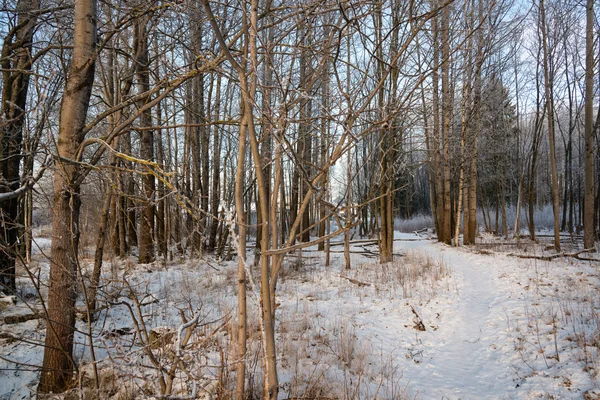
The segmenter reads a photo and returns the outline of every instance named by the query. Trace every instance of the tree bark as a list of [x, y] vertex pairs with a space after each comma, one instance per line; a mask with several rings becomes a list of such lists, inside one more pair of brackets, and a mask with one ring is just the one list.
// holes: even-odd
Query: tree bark
[[[330, 108], [329, 104], [330, 88], [330, 73], [329, 60], [326, 60], [327, 64], [323, 71], [321, 85], [320, 89], [322, 108], [325, 114], [321, 119], [320, 134], [321, 132], [320, 143], [320, 165], [323, 169], [327, 165], [328, 161], [329, 131], [329, 118]], [[323, 177], [322, 184], [323, 191], [320, 197], [319, 210], [319, 218], [318, 237], [326, 236], [327, 218], [327, 209], [326, 204], [323, 200], [329, 201], [329, 192], [328, 188], [329, 182], [329, 174], [326, 172]], [[318, 251], [325, 251], [325, 242], [318, 243]], [[329, 28], [326, 26], [324, 34], [327, 38], [329, 34]]]
[[[139, 237], [139, 263], [144, 264], [154, 262], [154, 210], [155, 180], [152, 174], [147, 171], [142, 176], [142, 188], [145, 199], [140, 220]], [[138, 65], [137, 70], [139, 92], [142, 93], [149, 91], [150, 87], [150, 79], [147, 26], [148, 22], [147, 17], [143, 17], [136, 21], [135, 30], [135, 34], [139, 48], [138, 57], [136, 61]], [[140, 155], [143, 160], [154, 161], [154, 134], [152, 129], [143, 129], [140, 135]], [[152, 119], [151, 108], [143, 111], [140, 120], [140, 128], [148, 128], [152, 126]], [[150, 97], [148, 96], [142, 100], [143, 104], [150, 102]]]
[[593, 8], [594, 4], [594, 0], [587, 0], [586, 7], [586, 63], [585, 86], [585, 187], [584, 210], [584, 248], [589, 249], [594, 248], [595, 237], [594, 230], [594, 181], [595, 177], [594, 154], [593, 115], [593, 93], [594, 89], [593, 74], [594, 63], [593, 50], [594, 12]]
[[539, 6], [540, 10], [540, 18], [542, 38], [543, 61], [544, 77], [544, 84], [546, 99], [545, 101], [547, 116], [551, 174], [553, 198], [554, 230], [554, 246], [556, 251], [560, 251], [560, 229], [559, 224], [560, 222], [558, 177], [556, 165], [555, 154], [554, 109], [552, 79], [549, 63], [548, 34], [546, 26], [546, 18], [544, 0], [540, 0]]
[[452, 112], [452, 97], [450, 85], [450, 5], [448, 4], [443, 7], [441, 14], [441, 45], [442, 67], [442, 124], [441, 135], [443, 174], [443, 208], [441, 230], [439, 237], [440, 240], [447, 244], [451, 244], [452, 237], [451, 224], [451, 206], [450, 145], [451, 116]]
[[85, 123], [94, 77], [96, 41], [96, 0], [80, 0], [75, 3], [75, 29], [72, 61], [61, 104], [56, 169], [54, 179], [54, 197], [50, 276], [50, 286], [47, 305], [47, 324], [43, 363], [38, 389], [39, 393], [62, 392], [72, 384], [71, 378], [74, 365], [72, 356], [75, 321], [75, 308], [77, 277], [79, 233], [79, 212], [80, 206], [79, 187], [76, 183], [79, 169], [78, 164], [73, 163], [84, 137], [81, 133]]
[[[435, 179], [436, 213], [437, 217], [436, 224], [436, 231], [439, 241], [443, 241], [443, 213], [444, 215], [443, 204], [444, 200], [443, 195], [443, 173], [441, 153], [440, 132], [439, 78], [440, 61], [439, 26], [438, 16], [432, 18], [433, 53], [432, 92], [432, 103], [433, 125], [432, 129], [433, 133], [431, 143], [432, 148]], [[436, 10], [439, 3], [435, 1], [431, 3], [436, 5]]]
[[[21, 186], [20, 165], [22, 157], [23, 131], [25, 121], [27, 96], [32, 62], [31, 58], [33, 34], [37, 21], [36, 14], [30, 12], [39, 8], [39, 0], [19, 0], [16, 7], [17, 16], [17, 25], [11, 29], [3, 41], [1, 58], [2, 76], [2, 92], [1, 117], [5, 122], [0, 124], [0, 193], [13, 192]], [[16, 260], [18, 251], [18, 239], [20, 228], [21, 201], [19, 196], [0, 202], [0, 218], [3, 226], [0, 239], [0, 289], [6, 289], [11, 292], [16, 290]]]
[[463, 240], [464, 245], [474, 245], [477, 232], [477, 169], [478, 147], [478, 138], [480, 129], [481, 115], [480, 109], [482, 86], [481, 82], [484, 59], [483, 48], [484, 46], [483, 23], [485, 19], [483, 8], [483, 0], [479, 0], [478, 5], [478, 16], [479, 26], [477, 34], [477, 47], [476, 60], [473, 89], [473, 105], [474, 109], [473, 124], [471, 131], [469, 148], [470, 152], [469, 159], [469, 173], [468, 196], [466, 200], [468, 204], [468, 215], [465, 219], [468, 224]]
[[[217, 235], [219, 222], [218, 217], [220, 197], [220, 186], [221, 150], [221, 139], [219, 133], [219, 126], [215, 124], [213, 134], [213, 169], [211, 201], [211, 212], [213, 217], [211, 221], [208, 244], [208, 249], [214, 251], [217, 241]], [[220, 75], [217, 79], [214, 117], [218, 119], [220, 115], [221, 97], [221, 83], [222, 79]]]
[[88, 296], [88, 310], [91, 316], [93, 316], [96, 309], [97, 295], [101, 276], [105, 241], [106, 237], [106, 230], [109, 220], [109, 212], [113, 197], [111, 185], [107, 184], [104, 202], [100, 219], [100, 225], [98, 229], [98, 233], [94, 258], [94, 263]]
[[237, 218], [238, 232], [238, 241], [237, 245], [238, 257], [238, 317], [237, 336], [236, 395], [236, 400], [243, 400], [246, 398], [245, 393], [245, 382], [247, 339], [246, 276], [245, 264], [246, 262], [246, 219], [244, 209], [244, 182], [245, 166], [247, 131], [247, 123], [244, 117], [244, 120], [240, 127], [239, 148], [235, 181], [235, 205]]

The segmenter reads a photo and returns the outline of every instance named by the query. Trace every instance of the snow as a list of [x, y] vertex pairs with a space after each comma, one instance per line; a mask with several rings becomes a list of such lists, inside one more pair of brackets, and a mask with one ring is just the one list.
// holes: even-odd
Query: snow
[[[432, 256], [441, 258], [452, 267], [458, 290], [457, 296], [441, 313], [442, 317], [438, 324], [439, 329], [421, 334], [423, 360], [417, 365], [405, 368], [405, 377], [412, 381], [413, 393], [418, 390], [422, 398], [458, 399], [463, 398], [533, 398], [548, 396], [555, 398], [581, 398], [583, 391], [598, 385], [597, 378], [583, 371], [585, 365], [578, 361], [578, 349], [573, 347], [568, 339], [571, 326], [545, 318], [541, 314], [531, 319], [532, 307], [538, 310], [558, 310], [561, 303], [574, 300], [585, 301], [581, 298], [570, 299], [564, 294], [584, 294], [576, 291], [561, 293], [559, 288], [564, 287], [565, 277], [572, 273], [594, 277], [590, 287], [598, 287], [597, 265], [540, 262], [536, 260], [522, 260], [502, 254], [488, 255], [475, 254], [464, 249], [453, 249], [441, 244], [402, 243], [401, 248], [410, 247], [425, 251]], [[556, 345], [561, 355], [561, 362], [551, 358], [555, 355], [553, 334], [547, 334], [557, 329]], [[598, 329], [596, 323], [582, 329]], [[528, 343], [524, 349], [518, 349], [521, 342]], [[593, 307], [592, 314], [597, 314], [599, 308]], [[592, 350], [597, 356], [597, 347]]]
[[[352, 246], [352, 270], [344, 271], [343, 253], [332, 253], [332, 266], [324, 267], [324, 255], [309, 248], [300, 257], [288, 257], [278, 288], [276, 322], [281, 398], [296, 397], [410, 399], [580, 399], [600, 389], [597, 375], [600, 340], [600, 264], [572, 259], [557, 259], [552, 262], [512, 257], [509, 253], [542, 252], [543, 245], [453, 248], [412, 233], [396, 233], [394, 253], [399, 255], [392, 264], [380, 265], [365, 248], [375, 251], [376, 247], [363, 243]], [[119, 264], [106, 262], [104, 298], [112, 304], [94, 325], [99, 367], [117, 381], [111, 395], [125, 391], [144, 397], [142, 390], [157, 392], [156, 369], [149, 367], [125, 301], [134, 306], [136, 298], [149, 332], [177, 332], [184, 329], [180, 311], [190, 319], [197, 315], [200, 324], [190, 346], [178, 350], [194, 380], [181, 372], [173, 385], [180, 397], [215, 385], [221, 363], [233, 361], [236, 270], [236, 262], [206, 260], [137, 266], [132, 260]], [[21, 323], [0, 325], [0, 398], [31, 398], [38, 378], [33, 367], [41, 363], [44, 321], [36, 319]], [[255, 293], [249, 292], [249, 371], [255, 372], [255, 390], [260, 388], [259, 338]], [[0, 318], [31, 312], [22, 301], [3, 303]], [[84, 367], [90, 360], [85, 335], [76, 335], [76, 355]], [[168, 351], [157, 344], [151, 350], [160, 362], [169, 365]], [[36, 260], [41, 277], [46, 276], [48, 266], [39, 253]], [[23, 293], [29, 293], [31, 284], [23, 280]], [[36, 310], [40, 304], [30, 299], [28, 304]], [[421, 321], [426, 331], [415, 329]], [[233, 383], [235, 371], [226, 378]], [[47, 248], [49, 241], [40, 241]]]
[[[453, 301], [446, 303], [447, 307], [440, 308], [441, 319], [436, 323], [439, 328], [435, 331], [430, 330], [420, 335], [422, 359], [419, 364], [406, 367], [405, 376], [420, 394], [422, 398], [444, 398], [448, 399], [471, 398], [513, 398], [516, 391], [511, 371], [511, 365], [502, 352], [503, 345], [509, 340], [505, 319], [509, 296], [498, 284], [493, 267], [497, 268], [499, 264], [491, 265], [489, 260], [450, 250], [439, 245], [429, 245], [426, 251], [432, 256], [441, 258], [452, 267], [457, 286], [458, 293]], [[416, 248], [423, 249], [424, 245], [420, 244]]]

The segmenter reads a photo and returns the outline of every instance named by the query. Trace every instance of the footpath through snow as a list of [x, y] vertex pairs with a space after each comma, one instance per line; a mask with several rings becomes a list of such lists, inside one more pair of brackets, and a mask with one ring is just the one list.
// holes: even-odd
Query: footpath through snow
[[[434, 312], [438, 320], [435, 325], [417, 334], [415, 352], [420, 356], [405, 364], [402, 376], [408, 381], [407, 394], [411, 397], [426, 399], [582, 399], [586, 391], [597, 388], [598, 384], [595, 371], [585, 370], [589, 367], [570, 330], [597, 329], [597, 294], [593, 294], [598, 285], [598, 265], [574, 265], [568, 261], [550, 263], [533, 260], [523, 260], [500, 254], [489, 255], [476, 253], [466, 248], [457, 249], [428, 241], [397, 241], [394, 252], [401, 253], [411, 249], [426, 253], [434, 259], [441, 259], [447, 264], [456, 283], [456, 293], [447, 293], [447, 298], [425, 306]], [[578, 302], [591, 302], [591, 319], [596, 319], [590, 326], [585, 323], [569, 325], [569, 318], [584, 317]], [[586, 292], [573, 297], [569, 292], [585, 292], [591, 287], [592, 299], [585, 298]], [[581, 282], [569, 284], [573, 275], [581, 277]], [[588, 351], [597, 356], [597, 346]], [[592, 336], [598, 332], [586, 332]]]
[[517, 390], [511, 371], [511, 359], [502, 350], [508, 339], [506, 332], [508, 331], [506, 308], [512, 297], [498, 281], [500, 263], [495, 263], [492, 258], [454, 250], [429, 242], [397, 242], [397, 249], [405, 250], [410, 248], [425, 252], [434, 258], [441, 258], [449, 266], [456, 281], [458, 294], [443, 316], [435, 331], [429, 330], [421, 335], [423, 355], [420, 362], [405, 370], [405, 377], [409, 379], [411, 392], [418, 392], [421, 398], [440, 399], [454, 399], [513, 398]]

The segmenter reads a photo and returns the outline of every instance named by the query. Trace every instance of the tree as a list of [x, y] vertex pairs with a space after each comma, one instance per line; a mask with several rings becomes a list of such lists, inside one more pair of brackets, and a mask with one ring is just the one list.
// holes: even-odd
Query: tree
[[97, 13], [95, 0], [81, 0], [74, 3], [74, 38], [72, 59], [61, 104], [58, 143], [58, 156], [55, 163], [53, 221], [52, 227], [53, 237], [51, 251], [50, 284], [47, 306], [47, 327], [43, 363], [38, 390], [41, 393], [62, 392], [70, 386], [72, 373], [75, 366], [72, 356], [75, 321], [75, 308], [78, 262], [80, 194], [79, 174], [80, 168], [76, 160], [84, 136], [82, 132], [85, 125], [93, 83], [96, 58], [96, 21]]
[[[155, 178], [151, 173], [147, 173], [142, 176], [142, 190], [145, 197], [144, 205], [140, 220], [139, 237], [139, 262], [144, 264], [154, 261], [154, 214]], [[137, 47], [135, 51], [137, 57], [136, 61], [135, 59], [139, 91], [141, 93], [148, 93], [150, 89], [150, 67], [147, 26], [149, 21], [148, 16], [142, 16], [136, 20], [134, 32], [134, 42]], [[151, 108], [146, 108], [142, 113], [140, 120], [140, 155], [141, 159], [149, 161], [154, 161], [154, 136], [152, 128], [152, 112]], [[151, 100], [149, 95], [142, 98], [140, 101], [143, 106]]]
[[480, 131], [480, 147], [486, 150], [480, 154], [480, 188], [482, 195], [481, 200], [494, 205], [497, 211], [496, 219], [497, 223], [493, 230], [499, 235], [507, 236], [508, 232], [506, 209], [507, 200], [506, 189], [510, 184], [511, 178], [509, 172], [516, 163], [516, 159], [514, 150], [516, 146], [515, 112], [509, 96], [508, 90], [498, 76], [493, 75], [485, 81], [480, 107], [481, 120]]
[[[2, 77], [3, 82], [2, 91], [0, 129], [0, 193], [15, 192], [21, 185], [21, 168], [23, 141], [23, 132], [25, 121], [27, 96], [32, 65], [32, 41], [38, 15], [32, 11], [39, 9], [39, 2], [35, 0], [19, 0], [16, 7], [18, 17], [17, 23], [9, 32], [3, 41], [1, 57]], [[16, 273], [16, 264], [20, 214], [23, 211], [18, 196], [0, 202], [1, 206], [2, 234], [0, 241], [0, 286], [12, 291], [16, 289], [15, 277]]]
[[480, 109], [482, 90], [482, 70], [484, 62], [484, 28], [483, 23], [486, 20], [483, 7], [483, 0], [478, 0], [478, 15], [479, 27], [476, 37], [476, 52], [473, 91], [473, 124], [469, 138], [469, 162], [468, 193], [466, 201], [469, 206], [465, 215], [465, 229], [463, 241], [464, 245], [470, 245], [475, 244], [475, 240], [477, 228], [477, 166], [478, 144], [478, 137], [480, 129]]
[[548, 32], [546, 24], [546, 12], [544, 0], [539, 0], [539, 7], [540, 28], [542, 37], [543, 69], [544, 73], [545, 107], [547, 115], [548, 129], [548, 138], [550, 157], [551, 178], [552, 182], [554, 225], [554, 246], [556, 251], [560, 251], [560, 233], [559, 222], [560, 218], [559, 205], [559, 197], [558, 176], [555, 157], [555, 134], [553, 82], [553, 71], [550, 70], [549, 56]]
[[594, 12], [594, 0], [587, 0], [586, 5], [586, 59], [585, 82], [585, 183], [584, 218], [584, 248], [589, 249], [594, 248], [594, 241], [595, 237], [594, 232], [594, 174], [595, 170], [594, 166], [593, 109], [593, 96], [594, 84], [593, 80], [594, 66], [593, 48]]

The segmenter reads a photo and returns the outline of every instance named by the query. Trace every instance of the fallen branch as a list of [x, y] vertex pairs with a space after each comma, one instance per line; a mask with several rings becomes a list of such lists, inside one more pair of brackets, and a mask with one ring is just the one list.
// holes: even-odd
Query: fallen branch
[[517, 258], [526, 259], [536, 259], [544, 261], [551, 261], [562, 256], [561, 254], [556, 254], [544, 256], [543, 255], [539, 256], [535, 255], [517, 254], [513, 253], [509, 253], [508, 256], [517, 257]]
[[328, 397], [289, 397], [285, 400], [333, 400], [336, 398]]
[[371, 283], [365, 282], [352, 278], [342, 275], [340, 275], [340, 277], [346, 279], [351, 282], [359, 286], [359, 287], [366, 286], [371, 286]]
[[0, 332], [0, 339], [4, 339], [8, 341], [9, 344], [15, 342], [15, 341], [19, 341], [22, 339], [9, 333], [4, 332]]
[[594, 252], [596, 251], [595, 247], [590, 249], [585, 249], [576, 253], [567, 254], [567, 256], [573, 257], [579, 260], [586, 261], [591, 261], [600, 262], [600, 259], [589, 257], [581, 257], [580, 254], [585, 253]]
[[[583, 239], [583, 235], [579, 235], [575, 234], [572, 235], [567, 233], [562, 233], [558, 236], [562, 239], [563, 238], [571, 239], [572, 238], [579, 239]], [[536, 237], [541, 238], [554, 238], [554, 234], [536, 234]], [[526, 236], [531, 236], [529, 235], [523, 235]]]
[[[374, 258], [378, 257], [378, 254], [375, 254], [370, 252], [360, 251], [349, 251], [350, 254], [359, 254], [365, 257], [370, 258]], [[336, 250], [331, 250], [330, 253], [335, 254], [344, 254], [344, 251], [342, 250], [334, 251]]]
[[523, 245], [523, 243], [513, 242], [496, 242], [498, 243], [491, 242], [487, 242], [485, 243], [476, 243], [475, 246], [476, 247], [480, 246], [483, 247], [504, 246], [516, 246]]
[[418, 236], [421, 236], [422, 233], [428, 233], [429, 228], [425, 227], [427, 228], [425, 228], [418, 230], [413, 231], [414, 234]]
[[414, 314], [413, 322], [415, 323], [414, 328], [419, 331], [426, 331], [426, 329], [423, 322], [421, 318], [415, 309], [414, 306], [410, 305], [412, 313]]
[[507, 255], [511, 256], [524, 259], [536, 259], [544, 261], [551, 261], [558, 258], [567, 257], [571, 257], [583, 261], [587, 261], [600, 262], [600, 259], [589, 257], [585, 257], [579, 256], [583, 253], [595, 252], [595, 249], [585, 249], [574, 253], [559, 253], [548, 255], [531, 255], [510, 253]]
[[33, 314], [15, 315], [5, 317], [3, 322], [6, 324], [14, 324], [26, 322], [30, 320], [37, 319], [39, 319], [43, 317], [43, 315], [38, 313]]
[[[375, 239], [359, 239], [357, 240], [353, 240], [349, 241], [350, 246], [351, 245], [356, 244], [377, 244], [377, 240]], [[341, 241], [333, 241], [335, 242], [330, 242], [330, 247], [337, 246], [343, 246], [345, 242]]]

